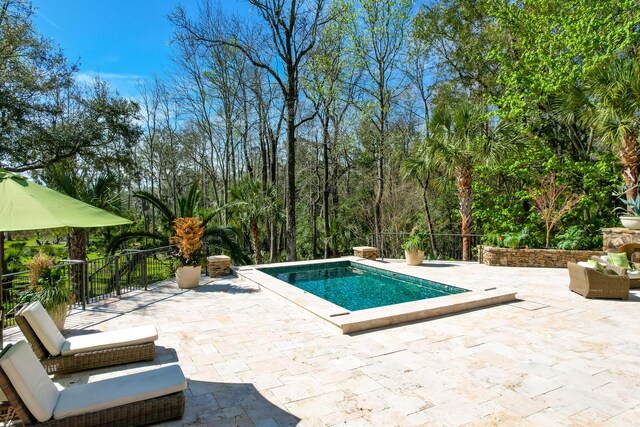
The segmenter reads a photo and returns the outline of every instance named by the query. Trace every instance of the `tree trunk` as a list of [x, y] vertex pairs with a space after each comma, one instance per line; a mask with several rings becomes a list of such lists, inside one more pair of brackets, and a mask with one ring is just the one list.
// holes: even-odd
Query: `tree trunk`
[[295, 133], [295, 94], [291, 92], [287, 94], [286, 105], [286, 131], [287, 135], [286, 150], [287, 154], [286, 165], [285, 201], [286, 223], [285, 242], [286, 240], [286, 257], [287, 261], [294, 261], [297, 259], [296, 244], [296, 192], [295, 169], [296, 160], [295, 155], [295, 146], [296, 142]]
[[471, 257], [470, 235], [472, 228], [472, 167], [469, 161], [455, 167], [456, 186], [459, 194], [459, 206], [461, 218], [462, 250], [462, 257], [463, 261], [469, 261]]
[[70, 232], [69, 241], [69, 255], [70, 259], [83, 261], [86, 260], [86, 252], [88, 240], [88, 233], [87, 229], [81, 228], [71, 228]]
[[260, 235], [258, 226], [257, 222], [254, 221], [250, 223], [250, 231], [253, 249], [254, 249], [254, 260], [256, 264], [262, 264], [263, 260], [261, 252], [260, 241]]
[[383, 161], [381, 153], [376, 162], [377, 169], [376, 192], [374, 206], [374, 227], [376, 244], [379, 248], [380, 243], [378, 240], [381, 236], [382, 231], [381, 229], [382, 225], [381, 214], [381, 206], [384, 189], [384, 176]]
[[325, 259], [329, 258], [330, 248], [330, 233], [329, 210], [329, 197], [330, 193], [329, 172], [329, 151], [328, 144], [329, 146], [328, 114], [326, 119], [322, 120], [323, 128], [323, 208], [323, 216], [324, 238], [324, 257]]
[[312, 259], [317, 259], [317, 237], [318, 239], [317, 232], [317, 214], [316, 209], [317, 211], [316, 201], [312, 198], [310, 198], [311, 206], [310, 205], [311, 223], [311, 237], [312, 255]]
[[638, 193], [637, 182], [640, 169], [640, 154], [638, 147], [637, 134], [632, 131], [628, 131], [625, 135], [618, 154], [623, 168], [623, 176], [627, 189], [626, 196], [629, 201], [635, 199]]
[[438, 255], [438, 251], [436, 246], [434, 234], [433, 229], [433, 224], [432, 219], [430, 214], [430, 210], [427, 197], [427, 190], [429, 185], [430, 177], [428, 173], [427, 176], [422, 184], [422, 199], [426, 217], [427, 227], [429, 234], [430, 242], [433, 254], [436, 258]]
[[270, 255], [269, 262], [273, 263], [276, 259], [276, 255], [278, 252], [277, 237], [277, 224], [273, 216], [270, 220], [269, 228], [270, 242]]
[[[83, 228], [71, 228], [69, 236], [69, 257], [71, 260], [84, 261], [86, 260], [86, 252], [88, 240], [88, 230]], [[81, 287], [85, 281], [83, 264], [75, 264], [71, 266], [70, 275], [70, 281], [73, 287], [75, 297], [78, 299], [82, 294]]]

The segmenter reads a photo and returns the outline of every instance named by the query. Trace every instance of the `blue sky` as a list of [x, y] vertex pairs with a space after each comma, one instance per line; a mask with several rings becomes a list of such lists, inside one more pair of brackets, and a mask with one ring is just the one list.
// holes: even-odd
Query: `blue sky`
[[[51, 39], [63, 49], [68, 59], [72, 62], [78, 61], [80, 65], [79, 80], [90, 81], [97, 74], [106, 80], [124, 96], [133, 97], [137, 95], [136, 85], [140, 80], [151, 78], [154, 73], [162, 76], [171, 69], [169, 40], [173, 29], [166, 17], [179, 4], [184, 4], [191, 13], [197, 11], [197, 2], [193, 0], [90, 0], [32, 0], [36, 10], [34, 21], [39, 32], [46, 37]], [[235, 0], [222, 0], [223, 8], [236, 12], [248, 9], [246, 3]]]

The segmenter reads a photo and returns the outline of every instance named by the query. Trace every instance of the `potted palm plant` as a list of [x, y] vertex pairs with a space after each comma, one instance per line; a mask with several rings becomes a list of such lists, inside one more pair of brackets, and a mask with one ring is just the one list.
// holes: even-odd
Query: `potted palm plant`
[[204, 232], [203, 222], [196, 218], [192, 217], [176, 218], [174, 221], [176, 235], [171, 238], [171, 243], [177, 243], [178, 252], [176, 254], [172, 264], [175, 270], [176, 280], [179, 288], [184, 289], [194, 288], [198, 286], [200, 278], [202, 265], [204, 262], [204, 256], [202, 252], [202, 239]]
[[30, 270], [29, 281], [29, 285], [20, 296], [20, 302], [24, 304], [28, 304], [35, 301], [39, 301], [47, 311], [60, 331], [63, 330], [69, 308], [73, 301], [73, 293], [65, 277], [64, 270], [60, 267], [54, 267], [54, 263], [52, 258], [40, 253], [33, 258], [29, 265]]
[[[628, 198], [627, 195], [629, 188], [623, 185], [618, 192], [614, 193], [618, 198], [618, 200], [625, 206], [615, 208], [613, 212], [619, 212], [624, 213], [619, 218], [623, 226], [629, 229], [636, 230], [640, 229], [640, 192], [633, 198]], [[638, 186], [636, 186], [632, 187], [638, 189]]]
[[414, 227], [409, 236], [404, 242], [401, 247], [405, 252], [405, 257], [407, 265], [413, 265], [411, 266], [421, 265], [424, 259], [424, 252], [427, 248], [425, 237], [424, 233], [416, 227]]

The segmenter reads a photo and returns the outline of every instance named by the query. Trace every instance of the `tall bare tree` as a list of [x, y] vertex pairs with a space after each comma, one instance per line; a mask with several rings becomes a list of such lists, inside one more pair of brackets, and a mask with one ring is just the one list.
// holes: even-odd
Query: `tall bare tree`
[[408, 0], [360, 0], [357, 12], [351, 26], [351, 31], [355, 53], [363, 66], [366, 82], [362, 86], [370, 101], [363, 106], [363, 114], [368, 117], [373, 129], [371, 145], [376, 166], [376, 182], [374, 206], [374, 231], [377, 239], [382, 231], [382, 203], [385, 187], [385, 164], [389, 142], [389, 126], [392, 102], [400, 92], [402, 86], [397, 79], [408, 27], [412, 2]]
[[[286, 252], [287, 260], [296, 260], [296, 178], [295, 174], [296, 156], [296, 129], [314, 116], [298, 117], [297, 113], [300, 98], [299, 73], [305, 59], [315, 46], [318, 31], [327, 23], [326, 0], [249, 0], [260, 19], [259, 25], [253, 25], [245, 31], [240, 32], [237, 27], [231, 31], [223, 25], [224, 19], [219, 9], [215, 9], [210, 3], [206, 3], [197, 22], [188, 19], [185, 10], [179, 7], [171, 17], [171, 21], [188, 35], [213, 47], [222, 45], [232, 47], [242, 52], [253, 65], [267, 71], [274, 79], [282, 91], [286, 113], [286, 183], [285, 200], [286, 222]], [[267, 46], [275, 51], [275, 61], [264, 53], [263, 46]]]

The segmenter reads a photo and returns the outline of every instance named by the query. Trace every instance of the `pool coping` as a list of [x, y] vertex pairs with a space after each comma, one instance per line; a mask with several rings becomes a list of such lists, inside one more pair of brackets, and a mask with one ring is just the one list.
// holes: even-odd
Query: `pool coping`
[[[463, 293], [361, 310], [352, 312], [258, 270], [263, 269], [349, 261], [421, 279], [426, 278], [406, 270], [404, 265], [400, 268], [392, 263], [369, 260], [362, 258], [349, 256], [347, 257], [319, 260], [256, 265], [232, 268], [235, 275], [251, 282], [280, 296], [317, 316], [330, 326], [338, 328], [342, 333], [347, 334], [446, 315], [508, 302], [516, 299], [516, 292], [510, 289], [497, 289], [493, 287], [480, 287], [464, 284], [446, 283], [442, 279], [437, 281], [448, 285], [460, 287], [471, 291]], [[415, 273], [424, 272], [418, 268]]]

